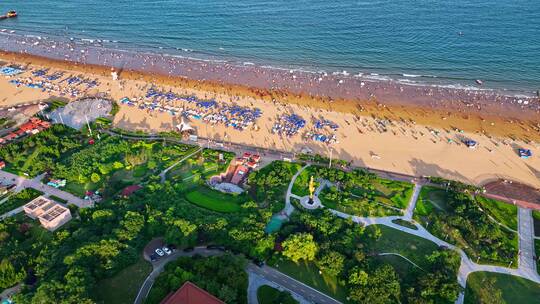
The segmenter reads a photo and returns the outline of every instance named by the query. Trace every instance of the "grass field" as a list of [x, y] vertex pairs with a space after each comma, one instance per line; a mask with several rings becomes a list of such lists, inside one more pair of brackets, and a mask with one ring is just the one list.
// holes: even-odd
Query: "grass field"
[[100, 281], [97, 284], [95, 292], [97, 303], [112, 304], [132, 304], [140, 287], [152, 269], [151, 265], [141, 257], [138, 262], [122, 270], [114, 276]]
[[480, 196], [476, 196], [477, 201], [487, 213], [491, 216], [498, 222], [516, 231], [517, 231], [518, 220], [517, 219], [517, 207], [514, 205], [491, 199]]
[[339, 284], [337, 278], [335, 277], [319, 273], [319, 269], [312, 263], [301, 261], [297, 264], [287, 259], [284, 259], [270, 265], [271, 266], [301, 282], [312, 287], [329, 296], [344, 303], [347, 303], [347, 291], [345, 287]]
[[343, 202], [339, 203], [334, 200], [326, 199], [324, 195], [327, 192], [325, 188], [321, 193], [319, 197], [323, 205], [329, 208], [352, 215], [363, 216], [379, 217], [397, 215], [401, 215], [400, 211], [395, 209], [389, 208], [382, 204], [377, 203], [372, 201], [364, 201], [358, 198], [352, 197], [350, 199], [347, 203]]
[[490, 303], [490, 301], [486, 298], [493, 295], [485, 288], [488, 279], [494, 279], [494, 287], [502, 292], [502, 297], [506, 303], [539, 303], [540, 295], [540, 285], [531, 281], [522, 278], [504, 274], [481, 272], [476, 272], [469, 275], [467, 282], [467, 286], [465, 294], [465, 303], [470, 304], [481, 303], [482, 298], [483, 299], [482, 303]]
[[382, 225], [371, 225], [366, 228], [366, 232], [369, 233], [378, 228], [381, 232], [381, 237], [376, 240], [367, 242], [367, 246], [368, 250], [375, 254], [380, 253], [397, 253], [406, 257], [421, 267], [427, 266], [425, 256], [430, 254], [434, 251], [438, 249], [438, 246], [434, 243], [425, 239]]
[[377, 191], [384, 197], [390, 200], [393, 206], [402, 209], [406, 208], [412, 195], [414, 185], [410, 183], [398, 181], [389, 180], [378, 178], [374, 184]]
[[205, 186], [198, 186], [192, 190], [185, 195], [186, 199], [190, 202], [198, 206], [215, 211], [220, 212], [227, 213], [232, 212], [236, 212], [240, 210], [240, 206], [245, 200], [245, 196], [243, 195], [236, 196], [231, 194], [228, 194], [213, 190]]
[[434, 211], [443, 211], [447, 208], [446, 203], [448, 196], [446, 192], [442, 189], [434, 187], [428, 186], [424, 186], [421, 190], [414, 212], [415, 215], [422, 216], [426, 216]]
[[284, 304], [293, 304], [298, 303], [291, 295], [285, 292], [282, 292], [274, 288], [267, 285], [262, 285], [257, 291], [257, 296], [259, 304], [273, 304], [277, 303]]

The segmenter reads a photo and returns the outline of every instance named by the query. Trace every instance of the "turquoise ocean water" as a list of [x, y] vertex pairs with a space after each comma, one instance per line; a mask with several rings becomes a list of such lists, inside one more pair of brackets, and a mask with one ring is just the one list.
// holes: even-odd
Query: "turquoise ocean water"
[[20, 15], [17, 19], [0, 20], [0, 29], [14, 30], [21, 35], [30, 34], [50, 37], [101, 40], [110, 47], [170, 53], [197, 58], [223, 59], [268, 66], [333, 72], [345, 70], [351, 74], [372, 73], [371, 77], [406, 79], [412, 82], [433, 81], [466, 86], [481, 78], [487, 87], [502, 88], [532, 92], [540, 89], [540, 1], [536, 0], [450, 0], [446, 1], [424, 0], [323, 1], [213, 0], [155, 0], [151, 1], [59, 0], [35, 1], [5, 0], [0, 2], [0, 11], [17, 10]]

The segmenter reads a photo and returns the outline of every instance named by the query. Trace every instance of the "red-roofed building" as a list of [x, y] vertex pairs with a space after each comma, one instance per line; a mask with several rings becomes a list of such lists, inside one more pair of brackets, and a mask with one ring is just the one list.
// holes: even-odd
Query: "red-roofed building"
[[160, 304], [223, 304], [225, 303], [199, 287], [191, 282], [187, 281], [174, 293], [170, 293], [167, 297], [162, 300]]
[[6, 168], [5, 167], [6, 165], [4, 161], [0, 161], [0, 169]]
[[244, 160], [245, 159], [249, 159], [251, 157], [251, 153], [247, 152], [244, 152], [243, 155]]
[[243, 165], [238, 165], [240, 166], [237, 166], [236, 170], [231, 180], [231, 183], [236, 185], [240, 185], [245, 177], [247, 176], [247, 172], [248, 174], [250, 169]]
[[142, 187], [138, 185], [130, 185], [132, 186], [127, 186], [127, 187], [123, 189], [121, 195], [124, 197], [128, 197], [132, 195], [135, 192], [141, 189]]

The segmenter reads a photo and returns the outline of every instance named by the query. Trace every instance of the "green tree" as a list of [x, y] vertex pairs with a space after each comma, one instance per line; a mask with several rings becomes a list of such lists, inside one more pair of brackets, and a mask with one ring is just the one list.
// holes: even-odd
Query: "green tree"
[[100, 174], [98, 174], [94, 172], [94, 173], [91, 174], [90, 180], [94, 183], [98, 183], [101, 179], [99, 175]]
[[283, 249], [283, 255], [295, 262], [297, 262], [302, 259], [308, 261], [314, 260], [318, 250], [318, 247], [311, 234], [305, 233], [298, 233], [290, 236], [282, 243]]
[[20, 282], [25, 278], [25, 274], [23, 270], [17, 272], [15, 268], [11, 262], [5, 257], [0, 263], [0, 289], [8, 288]]
[[330, 251], [322, 256], [317, 262], [317, 266], [323, 271], [333, 276], [339, 275], [343, 269], [345, 258], [343, 255], [338, 252], [334, 251]]

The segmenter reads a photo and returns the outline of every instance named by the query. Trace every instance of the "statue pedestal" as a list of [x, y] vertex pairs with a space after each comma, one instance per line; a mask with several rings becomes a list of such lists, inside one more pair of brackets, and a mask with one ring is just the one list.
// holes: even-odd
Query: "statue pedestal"
[[321, 208], [322, 206], [322, 204], [320, 200], [317, 196], [313, 196], [313, 199], [310, 199], [309, 195], [307, 196], [305, 196], [300, 199], [300, 202], [303, 207], [307, 209], [314, 209]]

